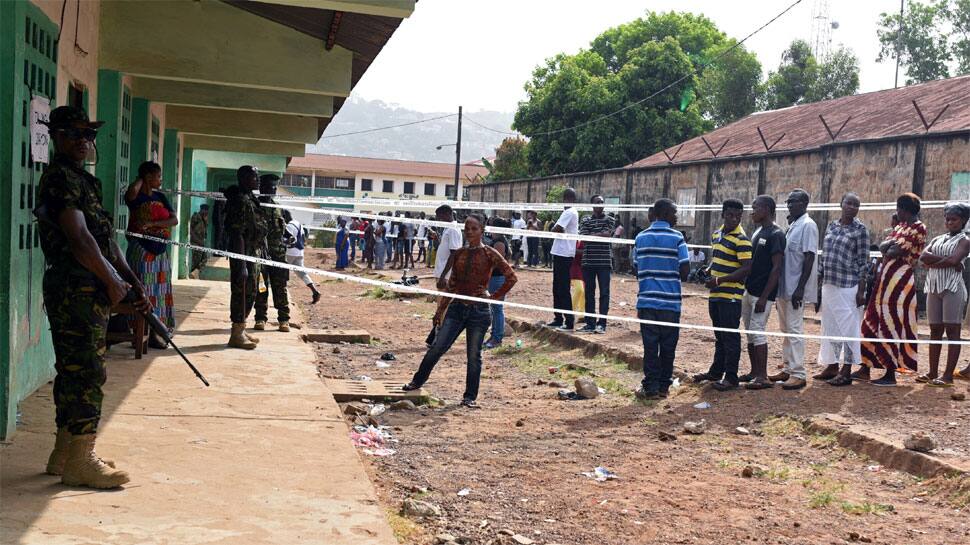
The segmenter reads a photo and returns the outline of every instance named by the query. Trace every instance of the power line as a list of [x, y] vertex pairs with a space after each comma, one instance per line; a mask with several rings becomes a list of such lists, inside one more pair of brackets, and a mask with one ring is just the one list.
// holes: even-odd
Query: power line
[[493, 132], [505, 135], [522, 136], [522, 134], [517, 132], [510, 132], [492, 128], [478, 122], [473, 119], [466, 114], [464, 115], [465, 119], [471, 123], [483, 129]]
[[456, 116], [458, 114], [448, 114], [440, 116], [394, 125], [374, 128], [332, 135], [323, 135], [320, 140], [345, 136], [362, 134], [374, 132], [407, 126], [443, 119]]
[[[583, 122], [573, 126], [554, 130], [537, 132], [525, 135], [530, 138], [552, 135], [578, 129], [601, 121], [610, 118], [641, 104], [659, 95], [690, 77], [698, 74], [707, 67], [715, 63], [726, 55], [739, 47], [752, 37], [786, 14], [804, 0], [796, 0], [782, 11], [745, 37], [714, 57], [711, 61], [702, 64], [688, 73], [648, 96], [635, 102], [630, 103], [617, 110], [594, 119]], [[517, 134], [482, 126], [494, 132], [511, 135]]]

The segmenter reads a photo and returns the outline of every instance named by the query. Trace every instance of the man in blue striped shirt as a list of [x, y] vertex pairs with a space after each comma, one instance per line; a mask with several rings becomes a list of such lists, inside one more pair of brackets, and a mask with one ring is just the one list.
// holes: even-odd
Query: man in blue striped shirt
[[[670, 199], [658, 199], [649, 212], [650, 227], [638, 234], [635, 241], [635, 248], [639, 288], [637, 306], [639, 318], [658, 322], [679, 323], [681, 308], [681, 282], [687, 280], [689, 272], [689, 257], [686, 243], [682, 234], [673, 228], [677, 221], [677, 206]], [[676, 348], [679, 337], [679, 327], [641, 324], [640, 328], [644, 350], [643, 362], [644, 378], [637, 394], [640, 399], [651, 399], [666, 398], [670, 387]]]

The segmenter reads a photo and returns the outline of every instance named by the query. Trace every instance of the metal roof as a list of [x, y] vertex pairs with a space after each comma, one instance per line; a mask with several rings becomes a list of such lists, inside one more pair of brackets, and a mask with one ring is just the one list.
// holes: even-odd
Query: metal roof
[[735, 122], [642, 159], [628, 166], [633, 168], [775, 153], [809, 150], [834, 142], [840, 143], [970, 130], [970, 75], [897, 88], [861, 94], [753, 114]]
[[[307, 154], [303, 157], [294, 157], [287, 168], [288, 172], [313, 170], [333, 174], [373, 174], [440, 178], [452, 180], [454, 176], [455, 163], [444, 163], [386, 159], [320, 154]], [[461, 164], [459, 173], [465, 182], [478, 182], [489, 173], [486, 167], [470, 164]]]

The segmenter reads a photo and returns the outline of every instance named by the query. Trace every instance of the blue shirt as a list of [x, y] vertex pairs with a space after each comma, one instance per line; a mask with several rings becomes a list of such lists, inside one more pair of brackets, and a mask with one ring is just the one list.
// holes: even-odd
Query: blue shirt
[[681, 291], [680, 268], [681, 264], [689, 263], [688, 249], [682, 234], [678, 231], [671, 228], [667, 222], [657, 220], [653, 222], [649, 227], [638, 234], [635, 241], [635, 251], [639, 288], [637, 308], [674, 311], [681, 312]]

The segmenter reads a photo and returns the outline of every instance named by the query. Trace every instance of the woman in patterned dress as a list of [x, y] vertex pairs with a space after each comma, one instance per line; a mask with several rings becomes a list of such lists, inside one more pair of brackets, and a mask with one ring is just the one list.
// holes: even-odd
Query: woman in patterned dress
[[[175, 211], [163, 193], [157, 191], [162, 185], [161, 166], [154, 162], [146, 161], [139, 166], [138, 177], [128, 188], [125, 195], [125, 201], [129, 211], [129, 231], [163, 239], [171, 239], [171, 229], [179, 223]], [[171, 278], [171, 256], [167, 243], [129, 236], [126, 257], [129, 266], [143, 283], [155, 313], [172, 334], [176, 326]], [[151, 331], [149, 335], [149, 347], [163, 350], [167, 345]]]
[[[920, 208], [920, 198], [913, 193], [906, 193], [897, 198], [897, 215], [898, 223], [879, 247], [884, 257], [862, 324], [862, 336], [866, 338], [917, 339], [917, 306], [914, 267], [923, 251], [927, 233], [925, 225], [918, 219]], [[917, 345], [910, 343], [890, 343], [863, 341], [861, 345], [863, 367], [851, 376], [856, 379], [869, 380], [872, 367], [886, 370], [884, 376], [871, 382], [874, 386], [892, 386], [896, 384], [895, 371], [903, 373], [915, 372], [917, 368]]]

